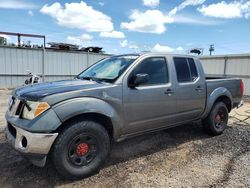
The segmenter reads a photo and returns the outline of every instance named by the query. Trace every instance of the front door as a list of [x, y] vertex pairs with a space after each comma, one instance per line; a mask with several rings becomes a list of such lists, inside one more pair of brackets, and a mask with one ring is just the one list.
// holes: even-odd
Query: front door
[[[147, 130], [156, 129], [162, 127], [167, 126], [169, 121], [170, 116], [174, 113], [176, 101], [175, 100], [174, 89], [170, 79], [168, 65], [165, 57], [152, 57], [146, 58], [140, 61], [130, 73], [125, 78], [123, 84], [123, 97], [124, 115], [127, 125], [124, 131], [125, 134], [131, 134], [141, 132]], [[138, 74], [148, 74], [149, 78], [147, 82], [134, 88], [129, 88], [127, 82], [131, 75], [132, 76]]]

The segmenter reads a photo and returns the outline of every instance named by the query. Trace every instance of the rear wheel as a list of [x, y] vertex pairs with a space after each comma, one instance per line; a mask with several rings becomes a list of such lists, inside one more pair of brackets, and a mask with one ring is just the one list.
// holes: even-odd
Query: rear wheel
[[54, 144], [52, 151], [52, 160], [59, 174], [68, 179], [81, 179], [89, 176], [99, 171], [100, 168], [103, 163], [109, 152], [110, 144], [109, 136], [107, 132], [103, 126], [96, 122], [92, 121], [81, 121], [79, 122], [71, 123], [71, 125], [65, 130], [61, 132]]
[[213, 107], [207, 118], [203, 121], [203, 125], [206, 131], [209, 133], [213, 135], [218, 135], [222, 134], [224, 130], [225, 130], [227, 126], [229, 114], [228, 116], [228, 110], [226, 106], [223, 102], [217, 102]]

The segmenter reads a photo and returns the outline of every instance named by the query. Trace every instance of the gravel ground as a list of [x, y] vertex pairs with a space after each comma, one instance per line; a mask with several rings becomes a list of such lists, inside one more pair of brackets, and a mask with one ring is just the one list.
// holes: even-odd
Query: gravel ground
[[185, 125], [163, 131], [134, 138], [118, 143], [112, 144], [112, 148], [110, 156], [99, 173], [93, 176], [80, 181], [70, 181], [62, 180], [55, 171], [50, 163], [44, 168], [39, 168], [33, 166], [10, 147], [5, 141], [3, 130], [5, 122], [4, 115], [6, 108], [6, 102], [9, 91], [2, 90], [0, 93], [0, 139], [0, 187], [86, 187], [250, 187], [250, 121], [249, 117], [250, 103], [246, 103], [242, 108], [233, 111], [230, 115], [230, 119], [229, 126], [222, 135], [214, 137], [209, 136], [203, 132], [201, 124], [195, 124]]

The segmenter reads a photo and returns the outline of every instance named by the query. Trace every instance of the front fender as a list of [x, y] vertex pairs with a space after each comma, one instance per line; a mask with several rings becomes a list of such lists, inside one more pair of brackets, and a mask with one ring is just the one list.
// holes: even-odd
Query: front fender
[[220, 88], [216, 88], [211, 94], [207, 96], [207, 101], [205, 110], [202, 116], [202, 119], [206, 118], [211, 110], [216, 100], [220, 97], [225, 96], [229, 98], [231, 102], [231, 108], [233, 104], [232, 104], [233, 99], [231, 93], [227, 89], [223, 87], [218, 87]]
[[115, 139], [119, 134], [122, 128], [122, 123], [120, 115], [116, 111], [110, 104], [102, 100], [95, 98], [87, 97], [83, 97], [85, 98], [76, 98], [67, 100], [60, 103], [54, 106], [53, 109], [58, 116], [62, 123], [69, 119], [75, 116], [88, 113], [96, 113], [107, 116], [111, 119], [113, 125], [113, 129], [114, 137]]

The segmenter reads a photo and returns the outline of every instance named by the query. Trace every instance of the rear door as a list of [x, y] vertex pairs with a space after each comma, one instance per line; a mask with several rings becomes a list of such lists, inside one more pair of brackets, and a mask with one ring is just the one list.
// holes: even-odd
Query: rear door
[[199, 118], [202, 113], [204, 109], [206, 96], [206, 92], [204, 76], [200, 75], [197, 68], [197, 62], [195, 62], [193, 58], [179, 57], [174, 57], [173, 60], [176, 73], [176, 100], [177, 98], [176, 106], [179, 110], [178, 111], [178, 122], [183, 122], [196, 119], [197, 118]]

